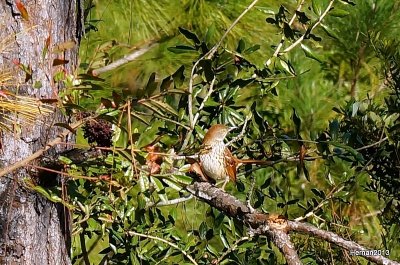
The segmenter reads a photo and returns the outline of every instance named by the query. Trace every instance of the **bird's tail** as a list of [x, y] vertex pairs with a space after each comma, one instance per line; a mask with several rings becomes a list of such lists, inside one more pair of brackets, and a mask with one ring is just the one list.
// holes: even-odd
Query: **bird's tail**
[[272, 165], [274, 164], [273, 161], [260, 160], [248, 159], [240, 159], [238, 160], [239, 164], [247, 164], [264, 165]]

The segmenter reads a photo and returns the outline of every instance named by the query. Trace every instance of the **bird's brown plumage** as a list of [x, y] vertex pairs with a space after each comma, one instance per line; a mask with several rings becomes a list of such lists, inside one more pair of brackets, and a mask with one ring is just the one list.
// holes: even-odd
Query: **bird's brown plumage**
[[247, 164], [268, 164], [272, 163], [269, 161], [246, 159], [242, 160], [235, 157], [232, 154], [225, 144], [224, 139], [231, 129], [224, 125], [220, 124], [216, 124], [209, 129], [204, 137], [202, 147], [199, 156], [199, 163], [202, 173], [209, 178], [216, 180], [226, 179], [223, 188], [229, 180], [236, 182], [236, 177], [237, 169], [240, 165]]

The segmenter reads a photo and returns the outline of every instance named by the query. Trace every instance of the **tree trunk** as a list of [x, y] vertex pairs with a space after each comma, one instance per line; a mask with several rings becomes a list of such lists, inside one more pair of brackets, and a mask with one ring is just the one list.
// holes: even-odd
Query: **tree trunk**
[[[0, 46], [1, 41], [11, 37], [13, 41], [6, 51], [0, 51], [0, 68], [13, 68], [17, 78], [21, 80], [18, 87], [18, 94], [38, 98], [57, 98], [59, 90], [62, 86], [61, 82], [56, 83], [53, 78], [56, 73], [74, 74], [77, 61], [77, 48], [79, 40], [77, 38], [77, 0], [6, 0], [0, 2]], [[26, 183], [32, 179], [32, 170], [29, 166], [25, 166], [4, 177], [0, 177], [0, 264], [71, 264], [69, 256], [70, 248], [70, 241], [68, 211], [59, 205], [53, 203], [28, 188]], [[43, 120], [40, 116], [33, 126], [21, 126], [21, 130], [16, 130], [12, 133], [3, 132], [0, 154], [0, 169], [27, 157], [37, 150], [44, 147], [46, 143], [60, 133], [60, 129], [51, 125], [57, 122], [66, 122], [60, 112], [57, 111]], [[73, 48], [61, 49], [56, 53], [54, 46], [73, 40], [76, 44]], [[21, 69], [22, 65], [32, 69], [32, 77], [27, 81], [26, 74]], [[43, 185], [59, 185], [58, 176], [53, 174], [51, 183], [45, 183], [41, 179]], [[70, 61], [64, 65], [52, 66], [55, 58]], [[17, 93], [17, 84], [13, 87], [6, 87], [7, 90]], [[62, 145], [51, 150], [52, 154], [62, 150]], [[18, 61], [21, 63], [18, 68]]]

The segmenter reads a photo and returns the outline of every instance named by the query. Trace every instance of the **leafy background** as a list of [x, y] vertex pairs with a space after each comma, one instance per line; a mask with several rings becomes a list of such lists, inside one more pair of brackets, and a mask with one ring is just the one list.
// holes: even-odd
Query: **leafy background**
[[[193, 63], [204, 56], [251, 1], [196, 0], [146, 1], [111, 1], [86, 1], [85, 6], [86, 34], [80, 46], [80, 67], [77, 74], [80, 84], [64, 81], [66, 87], [63, 96], [67, 114], [81, 117], [94, 113], [98, 116], [77, 133], [78, 144], [103, 146], [102, 156], [78, 163], [70, 159], [63, 160], [76, 180], [68, 180], [68, 197], [61, 200], [72, 209], [73, 229], [72, 255], [74, 264], [172, 264], [207, 264], [219, 262], [223, 264], [285, 264], [283, 256], [264, 236], [249, 237], [246, 227], [196, 199], [160, 207], [170, 201], [187, 195], [182, 187], [192, 182], [193, 177], [184, 161], [173, 161], [170, 155], [174, 149], [177, 153], [194, 154], [198, 149], [205, 131], [211, 124], [222, 123], [241, 126], [247, 122], [244, 136], [230, 147], [236, 156], [282, 161], [274, 166], [265, 168], [246, 167], [241, 169], [237, 184], [228, 184], [227, 191], [242, 200], [249, 197], [254, 207], [266, 212], [279, 213], [292, 220], [312, 212], [304, 220], [371, 248], [390, 250], [390, 258], [399, 258], [399, 153], [399, 53], [396, 38], [399, 33], [399, 4], [388, 0], [335, 1], [332, 9], [317, 28], [297, 47], [277, 57], [272, 56], [283, 36], [286, 40], [283, 49], [298, 39], [321, 15], [331, 1], [305, 1], [293, 24], [288, 24], [300, 1], [260, 1], [234, 28], [211, 59], [202, 59], [195, 70], [193, 110], [188, 107], [189, 80]], [[325, 242], [300, 235], [292, 235], [303, 262], [311, 264], [350, 264], [367, 262]], [[153, 42], [160, 43], [137, 60], [99, 76], [92, 76], [91, 72], [135, 50]], [[199, 114], [196, 126], [190, 131], [190, 110]], [[43, 191], [49, 197], [62, 195], [60, 190]], [[292, 159], [304, 155], [305, 159]]]

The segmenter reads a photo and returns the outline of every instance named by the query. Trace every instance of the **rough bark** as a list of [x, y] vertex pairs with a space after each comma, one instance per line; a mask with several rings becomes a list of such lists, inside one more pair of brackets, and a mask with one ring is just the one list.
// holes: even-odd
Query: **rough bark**
[[297, 252], [290, 238], [290, 233], [302, 233], [319, 238], [336, 245], [352, 253], [360, 253], [364, 258], [377, 264], [400, 265], [400, 263], [389, 259], [383, 256], [375, 254], [375, 252], [360, 245], [355, 242], [347, 240], [334, 233], [320, 229], [309, 224], [296, 221], [287, 220], [281, 216], [265, 214], [257, 210], [252, 209], [231, 195], [226, 193], [220, 189], [207, 182], [197, 182], [185, 188], [193, 195], [226, 214], [228, 216], [241, 221], [247, 225], [252, 233], [268, 236], [271, 241], [279, 248], [289, 265], [295, 265], [302, 264]]
[[[77, 61], [77, 45], [73, 48], [57, 53], [51, 51], [52, 47], [68, 41], [74, 41], [78, 44], [77, 35], [76, 0], [49, 0], [21, 1], [28, 13], [29, 20], [21, 16], [21, 10], [15, 5], [20, 1], [6, 0], [0, 2], [0, 40], [13, 35], [15, 41], [6, 52], [0, 53], [0, 66], [10, 68], [17, 59], [23, 64], [32, 68], [32, 78], [25, 83], [25, 74], [16, 67], [14, 73], [22, 80], [18, 89], [19, 94], [39, 98], [56, 98], [61, 84], [53, 82], [53, 77], [56, 72], [63, 71], [67, 74], [73, 74]], [[0, 264], [70, 264], [69, 251], [70, 242], [68, 212], [60, 205], [55, 204], [26, 188], [25, 181], [31, 177], [31, 173], [28, 167], [23, 167], [0, 179]], [[30, 155], [47, 144], [45, 142], [56, 137], [61, 131], [52, 125], [56, 122], [63, 122], [63, 116], [57, 112], [41, 122], [38, 116], [38, 122], [33, 126], [26, 127], [22, 126], [22, 132], [3, 133], [0, 157], [0, 169], [8, 166]], [[52, 66], [55, 58], [69, 61], [66, 65], [58, 66]], [[49, 37], [49, 50], [43, 58], [43, 52]], [[33, 88], [34, 82], [39, 82], [43, 85], [38, 89]], [[63, 147], [58, 147], [49, 152], [61, 151]], [[6, 87], [11, 91], [16, 92], [16, 87]]]

